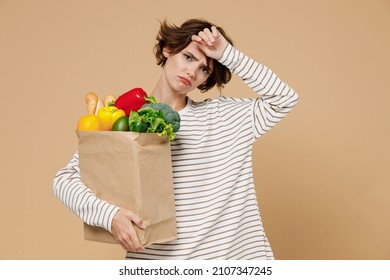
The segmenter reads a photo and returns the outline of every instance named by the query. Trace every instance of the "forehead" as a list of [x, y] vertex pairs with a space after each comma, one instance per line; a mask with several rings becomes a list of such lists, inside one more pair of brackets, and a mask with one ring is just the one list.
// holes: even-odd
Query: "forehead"
[[199, 48], [198, 44], [194, 42], [191, 42], [187, 47], [182, 50], [182, 52], [189, 52], [193, 55], [201, 62], [205, 64], [210, 67], [212, 67], [214, 63], [212, 59], [206, 56], [203, 51]]
[[196, 53], [199, 57], [200, 58], [206, 58], [206, 55], [201, 50], [196, 42], [191, 42], [191, 43], [187, 45], [184, 49], [184, 50], [188, 51], [192, 51], [195, 56]]

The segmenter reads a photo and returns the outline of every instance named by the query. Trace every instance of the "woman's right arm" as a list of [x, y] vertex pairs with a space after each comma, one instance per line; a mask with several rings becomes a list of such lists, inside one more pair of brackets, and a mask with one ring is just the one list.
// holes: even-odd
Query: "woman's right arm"
[[133, 223], [141, 228], [145, 228], [143, 221], [131, 211], [118, 207], [96, 197], [92, 190], [85, 185], [81, 180], [78, 153], [76, 152], [73, 157], [65, 167], [60, 169], [55, 176], [54, 181], [54, 194], [63, 204], [86, 223], [93, 226], [98, 226], [104, 228], [108, 231], [111, 232], [125, 250], [135, 252], [145, 249], [140, 243], [134, 229]]
[[63, 204], [86, 223], [90, 225], [102, 227], [111, 232], [113, 216], [121, 209], [111, 204], [96, 197], [92, 190], [85, 185], [80, 178], [79, 158], [77, 151], [66, 166], [60, 169], [55, 176], [54, 181], [54, 194]]

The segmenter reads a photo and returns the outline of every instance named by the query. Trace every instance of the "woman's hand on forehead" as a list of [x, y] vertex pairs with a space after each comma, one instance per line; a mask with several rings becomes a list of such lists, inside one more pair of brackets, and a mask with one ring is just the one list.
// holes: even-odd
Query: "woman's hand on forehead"
[[206, 28], [202, 31], [201, 31], [196, 35], [192, 35], [191, 39], [199, 46], [200, 50], [204, 52], [205, 55], [216, 60], [221, 59], [223, 52], [228, 44], [228, 42], [215, 26], [212, 26], [211, 29]]

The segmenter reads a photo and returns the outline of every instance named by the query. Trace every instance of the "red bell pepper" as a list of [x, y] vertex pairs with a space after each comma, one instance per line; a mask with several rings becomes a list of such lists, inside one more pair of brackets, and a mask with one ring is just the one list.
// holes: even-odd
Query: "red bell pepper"
[[134, 88], [118, 97], [115, 102], [114, 105], [116, 107], [123, 110], [128, 117], [131, 111], [138, 111], [144, 104], [149, 103], [144, 99], [147, 98], [147, 93], [141, 88]]

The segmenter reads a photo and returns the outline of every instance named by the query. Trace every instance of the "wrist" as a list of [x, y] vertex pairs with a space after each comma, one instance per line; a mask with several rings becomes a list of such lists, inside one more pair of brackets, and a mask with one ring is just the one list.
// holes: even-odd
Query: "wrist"
[[228, 41], [227, 43], [223, 50], [220, 58], [216, 60], [219, 62], [222, 64], [223, 64], [224, 60], [225, 62], [227, 58], [233, 47]]

